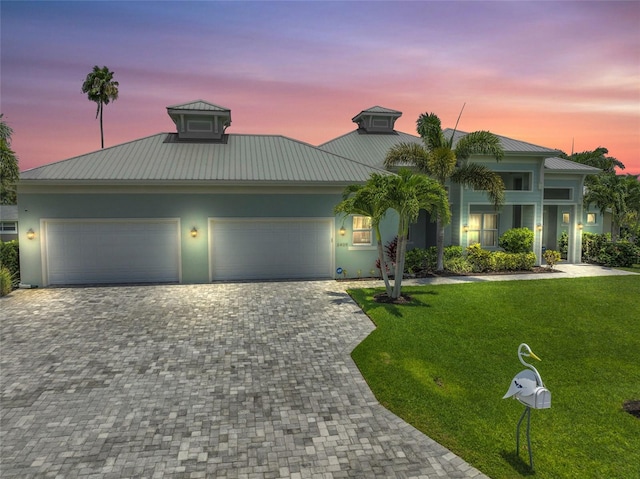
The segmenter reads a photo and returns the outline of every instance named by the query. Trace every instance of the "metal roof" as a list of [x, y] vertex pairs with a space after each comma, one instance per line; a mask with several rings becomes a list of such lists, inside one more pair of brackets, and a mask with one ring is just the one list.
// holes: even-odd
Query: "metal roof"
[[387, 173], [382, 170], [331, 153], [302, 142], [278, 135], [228, 135], [226, 142], [188, 142], [174, 141], [175, 134], [162, 133], [23, 172], [21, 176], [21, 181], [113, 181], [146, 182], [150, 181], [261, 182], [344, 184], [366, 181], [372, 172]]
[[561, 172], [575, 172], [591, 174], [597, 174], [603, 171], [598, 168], [571, 161], [566, 159], [555, 157], [545, 158], [545, 169], [558, 171]]
[[[505, 153], [528, 153], [556, 155], [559, 153], [559, 150], [549, 148], [510, 138], [496, 134], [500, 141]], [[445, 138], [450, 138], [452, 133], [454, 136], [454, 147], [460, 139], [469, 133], [456, 130], [455, 134], [453, 129], [448, 128], [443, 130]]]
[[17, 205], [0, 205], [0, 221], [14, 222], [18, 220], [18, 209]]
[[379, 106], [374, 106], [362, 111], [352, 118], [352, 121], [354, 121], [364, 114], [383, 114], [396, 116], [398, 117], [402, 115], [402, 112], [395, 110], [386, 108]]
[[217, 105], [211, 103], [203, 100], [197, 100], [186, 103], [169, 106], [166, 108], [169, 110], [179, 110], [202, 111], [211, 111], [226, 112], [230, 112], [230, 109]]
[[386, 133], [382, 134], [371, 134], [363, 133], [358, 129], [347, 134], [320, 145], [319, 148], [342, 156], [347, 157], [374, 167], [382, 167], [385, 158], [390, 148], [400, 143], [416, 143], [423, 144], [421, 138], [401, 132], [395, 131], [391, 134]]

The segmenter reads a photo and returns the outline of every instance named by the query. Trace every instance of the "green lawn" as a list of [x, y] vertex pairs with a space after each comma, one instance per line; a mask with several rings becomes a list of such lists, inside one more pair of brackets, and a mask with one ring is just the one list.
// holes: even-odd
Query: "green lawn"
[[351, 294], [378, 327], [355, 351], [352, 356], [380, 402], [392, 411], [494, 479], [528, 476], [528, 456], [523, 426], [520, 457], [515, 456], [515, 428], [524, 407], [513, 399], [501, 400], [515, 374], [524, 368], [517, 359], [517, 346], [525, 341], [543, 361], [535, 364], [552, 396], [552, 409], [532, 410], [531, 429], [532, 446], [537, 478], [640, 478], [640, 420], [622, 410], [624, 400], [640, 400], [640, 276], [618, 276], [612, 277], [473, 283], [402, 288], [415, 300], [410, 304], [401, 306], [376, 304], [372, 300], [375, 289], [352, 290]]

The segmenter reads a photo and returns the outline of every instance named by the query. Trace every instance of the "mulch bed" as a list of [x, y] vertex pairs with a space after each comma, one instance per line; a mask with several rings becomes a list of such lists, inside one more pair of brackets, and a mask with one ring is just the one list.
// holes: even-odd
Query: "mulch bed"
[[633, 401], [629, 400], [631, 401], [626, 401], [623, 405], [623, 409], [630, 414], [634, 416], [639, 419], [640, 419], [640, 400]]

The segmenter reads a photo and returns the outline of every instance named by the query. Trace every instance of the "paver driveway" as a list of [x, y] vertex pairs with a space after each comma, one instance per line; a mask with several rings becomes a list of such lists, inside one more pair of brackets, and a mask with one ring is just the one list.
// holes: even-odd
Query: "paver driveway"
[[108, 478], [135, 477], [319, 477], [480, 477], [479, 472], [377, 404], [350, 357], [351, 350], [374, 329], [371, 323], [335, 281], [317, 282], [263, 283], [53, 289], [18, 291], [0, 300], [2, 401], [1, 406], [1, 477], [85, 477]]

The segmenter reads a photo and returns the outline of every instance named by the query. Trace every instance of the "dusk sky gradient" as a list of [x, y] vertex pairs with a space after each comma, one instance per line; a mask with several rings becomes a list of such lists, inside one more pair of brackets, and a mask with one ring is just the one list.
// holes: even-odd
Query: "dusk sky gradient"
[[120, 98], [104, 108], [105, 147], [174, 129], [165, 107], [201, 98], [232, 110], [230, 133], [280, 134], [316, 145], [356, 129], [350, 118], [374, 104], [404, 112], [395, 128], [415, 135], [415, 121], [421, 112], [436, 112], [445, 127], [453, 127], [463, 104], [467, 103], [458, 128], [465, 131], [483, 130], [571, 153], [573, 140], [575, 152], [604, 147], [627, 167], [622, 173], [640, 174], [640, 1], [551, 2], [431, 2], [235, 2], [111, 1], [38, 2], [1, 0], [0, 111], [14, 131], [12, 146], [23, 170], [97, 150], [100, 146], [99, 122], [95, 119], [96, 107], [81, 91], [81, 84], [94, 65], [110, 67], [120, 85]]

